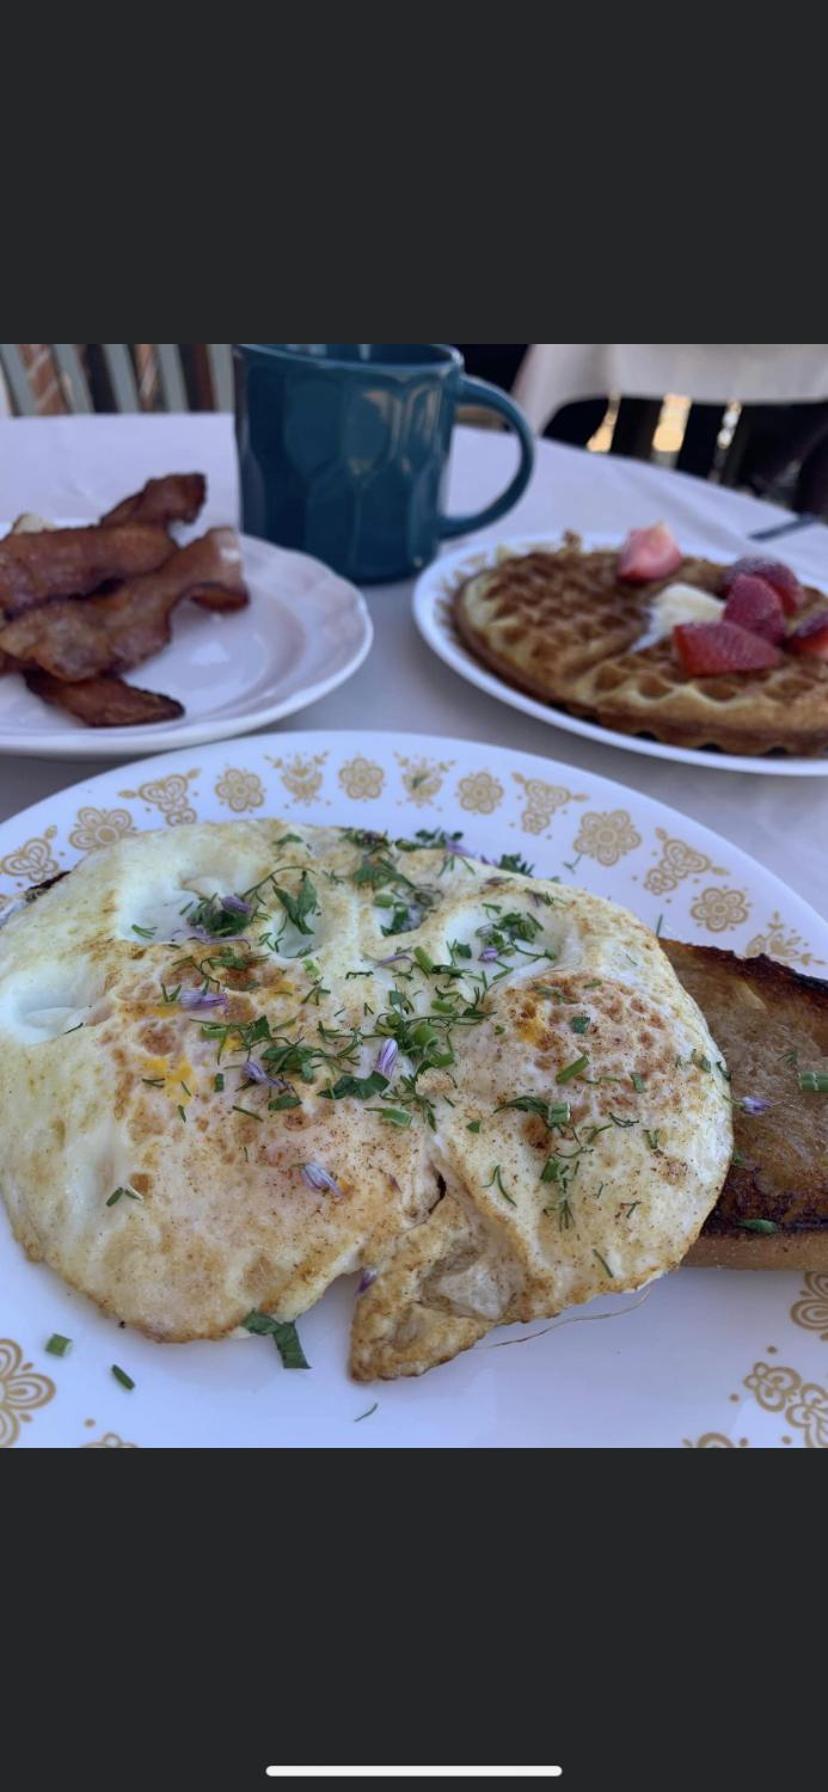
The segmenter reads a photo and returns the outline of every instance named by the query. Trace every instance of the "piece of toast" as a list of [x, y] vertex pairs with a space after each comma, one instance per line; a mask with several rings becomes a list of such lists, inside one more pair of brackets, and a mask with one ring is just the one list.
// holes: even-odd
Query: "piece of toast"
[[[660, 941], [683, 985], [700, 1007], [729, 1067], [736, 1152], [719, 1200], [686, 1260], [689, 1264], [734, 1268], [828, 1270], [828, 1094], [801, 1088], [800, 1074], [809, 1071], [828, 1073], [828, 982], [793, 971], [763, 955], [744, 959], [718, 948]], [[758, 1113], [741, 1104], [763, 1103]]]

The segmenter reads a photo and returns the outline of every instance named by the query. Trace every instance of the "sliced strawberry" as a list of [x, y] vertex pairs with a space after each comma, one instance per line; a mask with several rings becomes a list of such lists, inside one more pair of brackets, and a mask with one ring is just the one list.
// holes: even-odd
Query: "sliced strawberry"
[[813, 616], [799, 626], [790, 637], [787, 644], [790, 651], [799, 654], [810, 654], [828, 660], [828, 611], [822, 611]]
[[672, 637], [684, 669], [691, 676], [713, 676], [725, 673], [770, 669], [780, 663], [782, 656], [777, 647], [733, 622], [723, 620], [719, 622], [676, 625]]
[[780, 595], [764, 580], [754, 575], [742, 573], [732, 582], [723, 615], [722, 620], [736, 624], [770, 641], [777, 643], [783, 639], [786, 631], [785, 616]]
[[727, 595], [736, 579], [743, 574], [759, 577], [776, 591], [786, 614], [794, 614], [803, 604], [805, 595], [797, 577], [789, 567], [782, 563], [759, 556], [745, 556], [727, 569], [721, 581], [720, 589], [722, 595]]
[[648, 528], [631, 530], [619, 553], [617, 569], [619, 577], [631, 583], [644, 583], [666, 578], [682, 564], [683, 554], [665, 525], [659, 524]]

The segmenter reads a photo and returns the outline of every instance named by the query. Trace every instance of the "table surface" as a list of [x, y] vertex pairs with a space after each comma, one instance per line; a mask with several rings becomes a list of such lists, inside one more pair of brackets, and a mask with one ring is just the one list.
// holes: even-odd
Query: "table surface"
[[[432, 655], [415, 630], [411, 612], [411, 581], [366, 591], [375, 629], [373, 652], [357, 674], [338, 690], [275, 727], [279, 733], [294, 728], [404, 730], [494, 742], [598, 773], [684, 811], [754, 856], [828, 916], [828, 779], [767, 777], [680, 765], [593, 743], [523, 715], [465, 683]], [[197, 415], [61, 417], [0, 422], [0, 463], [3, 521], [30, 509], [52, 518], [94, 519], [148, 478], [170, 471], [203, 470], [210, 481], [205, 525], [238, 520], [238, 491], [232, 420], [225, 415]], [[749, 532], [785, 519], [785, 513], [750, 497], [649, 465], [540, 441], [535, 474], [523, 499], [501, 523], [478, 538], [499, 539], [505, 534], [573, 529], [618, 531], [663, 519], [680, 536], [703, 530], [713, 549], [725, 558], [749, 551]], [[506, 483], [517, 461], [514, 440], [499, 432], [456, 430], [449, 481], [449, 510], [460, 513], [480, 508]], [[119, 761], [42, 760], [22, 757], [0, 760], [0, 820]], [[792, 538], [805, 574], [824, 584], [828, 578], [828, 528], [816, 524]], [[768, 549], [785, 558], [785, 538]]]

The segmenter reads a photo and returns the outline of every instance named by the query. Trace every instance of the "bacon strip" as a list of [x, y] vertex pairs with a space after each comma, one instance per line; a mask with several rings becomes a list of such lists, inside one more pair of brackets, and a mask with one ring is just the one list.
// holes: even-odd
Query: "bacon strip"
[[27, 674], [26, 684], [38, 697], [66, 711], [90, 727], [113, 727], [138, 726], [178, 719], [185, 713], [183, 706], [176, 700], [129, 685], [114, 677], [101, 677], [70, 685], [41, 672]]
[[141, 491], [126, 498], [101, 518], [100, 527], [107, 528], [128, 523], [156, 524], [166, 528], [174, 522], [192, 523], [198, 515], [205, 501], [207, 482], [202, 473], [172, 474], [148, 481]]
[[171, 556], [171, 542], [163, 528], [142, 524], [131, 524], [104, 530], [95, 526], [10, 535], [0, 542], [0, 614], [11, 618], [47, 601], [90, 593], [110, 578], [127, 579], [154, 572]]
[[170, 641], [172, 613], [176, 605], [195, 591], [217, 590], [224, 606], [237, 609], [249, 600], [241, 578], [241, 554], [234, 530], [216, 528], [183, 549], [174, 550], [160, 570], [124, 582], [108, 595], [87, 598], [83, 603], [57, 601], [22, 615], [0, 629], [0, 650], [26, 669], [36, 668], [71, 683], [109, 673], [128, 670], [162, 649]]

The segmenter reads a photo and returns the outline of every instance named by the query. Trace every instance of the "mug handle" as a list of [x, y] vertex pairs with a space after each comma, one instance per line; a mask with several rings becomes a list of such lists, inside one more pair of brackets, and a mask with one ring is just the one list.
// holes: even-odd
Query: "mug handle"
[[457, 403], [468, 402], [491, 409], [504, 417], [518, 436], [521, 450], [521, 461], [517, 472], [506, 490], [489, 505], [478, 513], [451, 518], [442, 516], [438, 520], [438, 532], [441, 538], [456, 537], [476, 530], [502, 516], [515, 505], [527, 487], [534, 467], [535, 453], [534, 437], [525, 417], [517, 405], [502, 391], [488, 382], [461, 374], [457, 391]]

